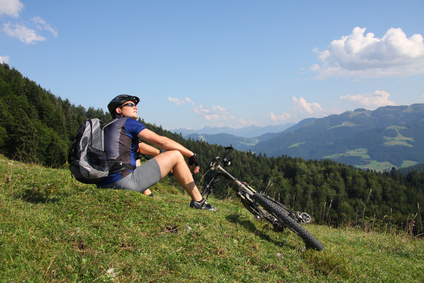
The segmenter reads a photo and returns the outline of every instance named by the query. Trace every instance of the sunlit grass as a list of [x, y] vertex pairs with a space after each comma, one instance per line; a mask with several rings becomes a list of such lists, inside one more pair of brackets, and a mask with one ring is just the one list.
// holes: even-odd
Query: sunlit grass
[[68, 171], [51, 169], [10, 161], [0, 155], [0, 282], [213, 282], [298, 282], [313, 281], [392, 282], [396, 281], [419, 282], [424, 276], [424, 245], [422, 240], [389, 232], [365, 232], [351, 228], [336, 229], [325, 226], [310, 225], [305, 227], [326, 245], [323, 252], [305, 250], [304, 243], [291, 231], [276, 232], [265, 222], [257, 221], [235, 200], [210, 200], [219, 210], [215, 213], [190, 209], [188, 196], [177, 187], [161, 182], [152, 188], [157, 197], [151, 198], [135, 192], [98, 189], [94, 186], [81, 184], [72, 179]]

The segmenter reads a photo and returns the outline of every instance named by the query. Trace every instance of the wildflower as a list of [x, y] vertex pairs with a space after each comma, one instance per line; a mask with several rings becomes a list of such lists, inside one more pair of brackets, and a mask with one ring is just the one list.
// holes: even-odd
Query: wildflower
[[112, 280], [116, 277], [115, 268], [111, 268], [106, 271], [107, 275], [107, 277], [108, 277]]

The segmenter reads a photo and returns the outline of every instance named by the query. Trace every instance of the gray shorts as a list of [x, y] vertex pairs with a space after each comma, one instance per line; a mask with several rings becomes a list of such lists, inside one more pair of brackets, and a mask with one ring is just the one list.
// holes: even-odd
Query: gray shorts
[[161, 175], [160, 168], [156, 160], [153, 158], [143, 164], [139, 166], [134, 169], [133, 173], [118, 181], [101, 187], [103, 188], [126, 189], [140, 192], [144, 191], [161, 180]]

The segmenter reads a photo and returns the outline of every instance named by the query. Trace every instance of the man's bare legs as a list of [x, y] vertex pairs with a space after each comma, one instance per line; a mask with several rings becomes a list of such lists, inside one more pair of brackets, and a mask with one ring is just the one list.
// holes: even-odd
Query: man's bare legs
[[180, 185], [182, 185], [187, 192], [194, 201], [199, 201], [203, 199], [194, 181], [193, 177], [189, 168], [185, 160], [183, 155], [178, 151], [174, 150], [170, 150], [162, 153], [154, 157], [158, 163], [161, 171], [161, 178], [165, 177], [172, 169], [175, 178]]

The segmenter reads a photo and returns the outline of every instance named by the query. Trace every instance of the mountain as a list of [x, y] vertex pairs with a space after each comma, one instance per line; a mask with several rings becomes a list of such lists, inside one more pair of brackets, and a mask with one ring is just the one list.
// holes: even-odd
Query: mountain
[[[287, 124], [275, 126], [259, 127], [254, 126], [238, 129], [234, 129], [226, 127], [217, 128], [205, 127], [200, 130], [188, 130], [184, 129], [174, 130], [175, 131], [180, 131], [184, 138], [188, 139], [199, 140], [212, 144], [227, 146], [231, 145], [238, 150], [249, 151], [258, 143], [272, 138], [277, 136], [283, 132], [292, 132], [305, 125], [313, 122], [316, 118], [309, 118], [303, 120], [296, 124]], [[237, 133], [244, 136], [236, 136]], [[234, 134], [227, 133], [229, 132]]]
[[424, 163], [419, 163], [421, 164], [418, 164], [411, 166], [398, 169], [397, 172], [398, 172], [406, 176], [410, 173], [414, 171], [419, 172], [423, 172], [424, 170]]
[[362, 168], [366, 168], [378, 170], [386, 170], [395, 167], [405, 167], [424, 162], [424, 104], [414, 104], [410, 106], [388, 106], [379, 108], [373, 111], [360, 109], [309, 121], [302, 126], [288, 130], [273, 138], [260, 142], [253, 147], [252, 151], [258, 153], [264, 153], [268, 156], [279, 156], [284, 155], [308, 159], [328, 159]]
[[175, 133], [180, 134], [184, 137], [194, 134], [203, 135], [228, 134], [238, 137], [249, 138], [253, 138], [269, 133], [278, 133], [282, 132], [295, 124], [289, 122], [289, 124], [277, 125], [273, 125], [264, 127], [252, 126], [254, 125], [248, 127], [237, 129], [232, 128], [228, 127], [209, 127], [207, 126], [201, 129], [196, 130], [182, 129], [184, 128], [170, 130]]
[[280, 134], [281, 133], [268, 133], [258, 137], [252, 138], [247, 138], [224, 133], [214, 134], [210, 135], [202, 134], [191, 134], [183, 137], [187, 139], [190, 138], [194, 140], [200, 140], [206, 142], [210, 144], [215, 144], [219, 145], [226, 146], [232, 145], [237, 150], [247, 151], [251, 150], [253, 146], [257, 144], [258, 142], [272, 138]]
[[302, 120], [298, 123], [286, 129], [284, 132], [293, 132], [302, 127], [313, 122], [316, 118], [307, 118], [303, 120]]

